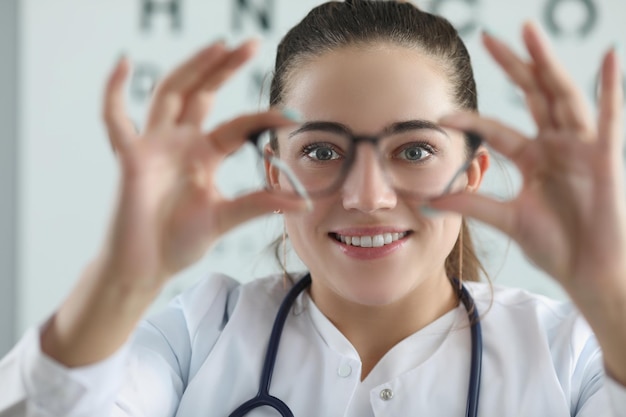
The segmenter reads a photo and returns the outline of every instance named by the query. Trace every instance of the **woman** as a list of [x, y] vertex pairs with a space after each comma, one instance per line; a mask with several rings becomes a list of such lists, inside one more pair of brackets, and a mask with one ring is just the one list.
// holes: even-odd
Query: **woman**
[[[477, 406], [480, 415], [626, 415], [626, 208], [623, 192], [621, 89], [617, 56], [613, 49], [603, 58], [599, 118], [595, 122], [580, 93], [556, 60], [536, 26], [524, 25], [523, 37], [531, 59], [527, 63], [491, 35], [482, 36], [488, 51], [523, 92], [538, 129], [533, 140], [497, 121], [478, 116], [475, 85], [467, 51], [450, 24], [407, 3], [354, 1], [320, 5], [285, 36], [278, 48], [269, 112], [239, 117], [205, 134], [200, 128], [218, 88], [255, 53], [254, 41], [232, 49], [218, 43], [205, 48], [169, 75], [156, 90], [145, 131], [137, 135], [125, 114], [122, 89], [130, 67], [126, 60], [119, 61], [105, 90], [104, 117], [122, 172], [117, 206], [106, 243], [62, 306], [41, 329], [33, 329], [1, 363], [0, 374], [5, 387], [0, 410], [17, 415], [92, 416], [228, 416], [258, 393], [261, 374], [272, 380], [268, 393], [281, 399], [295, 416], [342, 416], [459, 415]], [[294, 286], [275, 276], [240, 285], [228, 277], [214, 276], [183, 294], [164, 312], [138, 325], [145, 310], [169, 278], [201, 257], [225, 232], [247, 220], [272, 211], [282, 212], [287, 236], [311, 273]], [[562, 285], [577, 308], [515, 290], [495, 289], [477, 282], [480, 270], [463, 217], [473, 217], [501, 230], [517, 241], [529, 258]], [[212, 186], [216, 170], [223, 159], [268, 127], [275, 133], [264, 151], [269, 189], [229, 201]], [[489, 153], [476, 139], [480, 137], [519, 166], [525, 182], [519, 196], [501, 203], [475, 193], [489, 164]], [[280, 350], [268, 348], [272, 325], [286, 292], [299, 286], [280, 335]], [[262, 371], [266, 350], [278, 355], [273, 369]], [[482, 354], [476, 354], [477, 322], [482, 328]], [[265, 405], [247, 415], [277, 415]], [[482, 358], [479, 391], [475, 379], [477, 358]]]

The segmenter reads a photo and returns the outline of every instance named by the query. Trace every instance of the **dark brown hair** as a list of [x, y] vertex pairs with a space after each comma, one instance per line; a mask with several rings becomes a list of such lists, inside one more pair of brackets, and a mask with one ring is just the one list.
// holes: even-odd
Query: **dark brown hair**
[[[312, 9], [304, 19], [287, 33], [278, 45], [274, 71], [270, 89], [270, 106], [282, 105], [291, 75], [309, 61], [328, 52], [351, 46], [366, 46], [373, 43], [387, 43], [413, 49], [430, 57], [440, 64], [450, 82], [452, 98], [460, 108], [477, 112], [477, 92], [469, 54], [456, 29], [444, 18], [425, 12], [408, 2], [394, 1], [354, 0], [345, 2], [327, 2]], [[487, 274], [476, 254], [468, 225], [464, 219], [461, 226], [463, 249], [459, 239], [445, 261], [446, 272], [449, 278], [457, 277], [460, 272], [459, 260], [462, 254], [462, 280], [479, 281], [481, 272]], [[278, 152], [276, 141], [272, 145]]]

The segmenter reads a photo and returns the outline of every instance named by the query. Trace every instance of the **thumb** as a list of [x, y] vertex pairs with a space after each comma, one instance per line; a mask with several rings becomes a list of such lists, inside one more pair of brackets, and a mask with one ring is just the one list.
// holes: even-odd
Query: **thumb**
[[286, 213], [293, 212], [305, 212], [312, 208], [310, 201], [295, 197], [264, 190], [242, 196], [236, 199], [224, 202], [222, 208], [224, 213], [228, 213], [222, 219], [222, 233], [256, 217], [279, 210]]
[[456, 194], [449, 194], [430, 201], [427, 206], [435, 211], [448, 211], [455, 212], [464, 216], [476, 219], [497, 229], [510, 236], [513, 235], [515, 228], [515, 211], [511, 201], [499, 201], [481, 194], [473, 193], [458, 193]]

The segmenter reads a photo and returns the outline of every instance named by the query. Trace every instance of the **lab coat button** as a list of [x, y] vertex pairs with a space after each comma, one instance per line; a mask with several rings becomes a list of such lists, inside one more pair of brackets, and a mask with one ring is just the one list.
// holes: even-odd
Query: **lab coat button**
[[346, 364], [342, 365], [338, 368], [337, 373], [340, 377], [345, 378], [351, 375], [352, 369], [350, 365]]
[[392, 399], [394, 394], [393, 395], [393, 390], [385, 388], [387, 389], [383, 389], [380, 393], [380, 398], [385, 401], [388, 401]]

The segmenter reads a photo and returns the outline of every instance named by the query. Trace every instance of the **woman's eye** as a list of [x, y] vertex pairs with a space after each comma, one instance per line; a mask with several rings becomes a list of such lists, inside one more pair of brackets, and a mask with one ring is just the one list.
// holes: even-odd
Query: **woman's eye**
[[305, 149], [305, 155], [313, 160], [326, 161], [337, 159], [341, 156], [334, 150], [328, 146], [312, 146]]
[[400, 158], [409, 161], [419, 161], [428, 157], [434, 153], [428, 149], [427, 149], [425, 145], [416, 144], [412, 145], [406, 147], [401, 150], [399, 154]]

